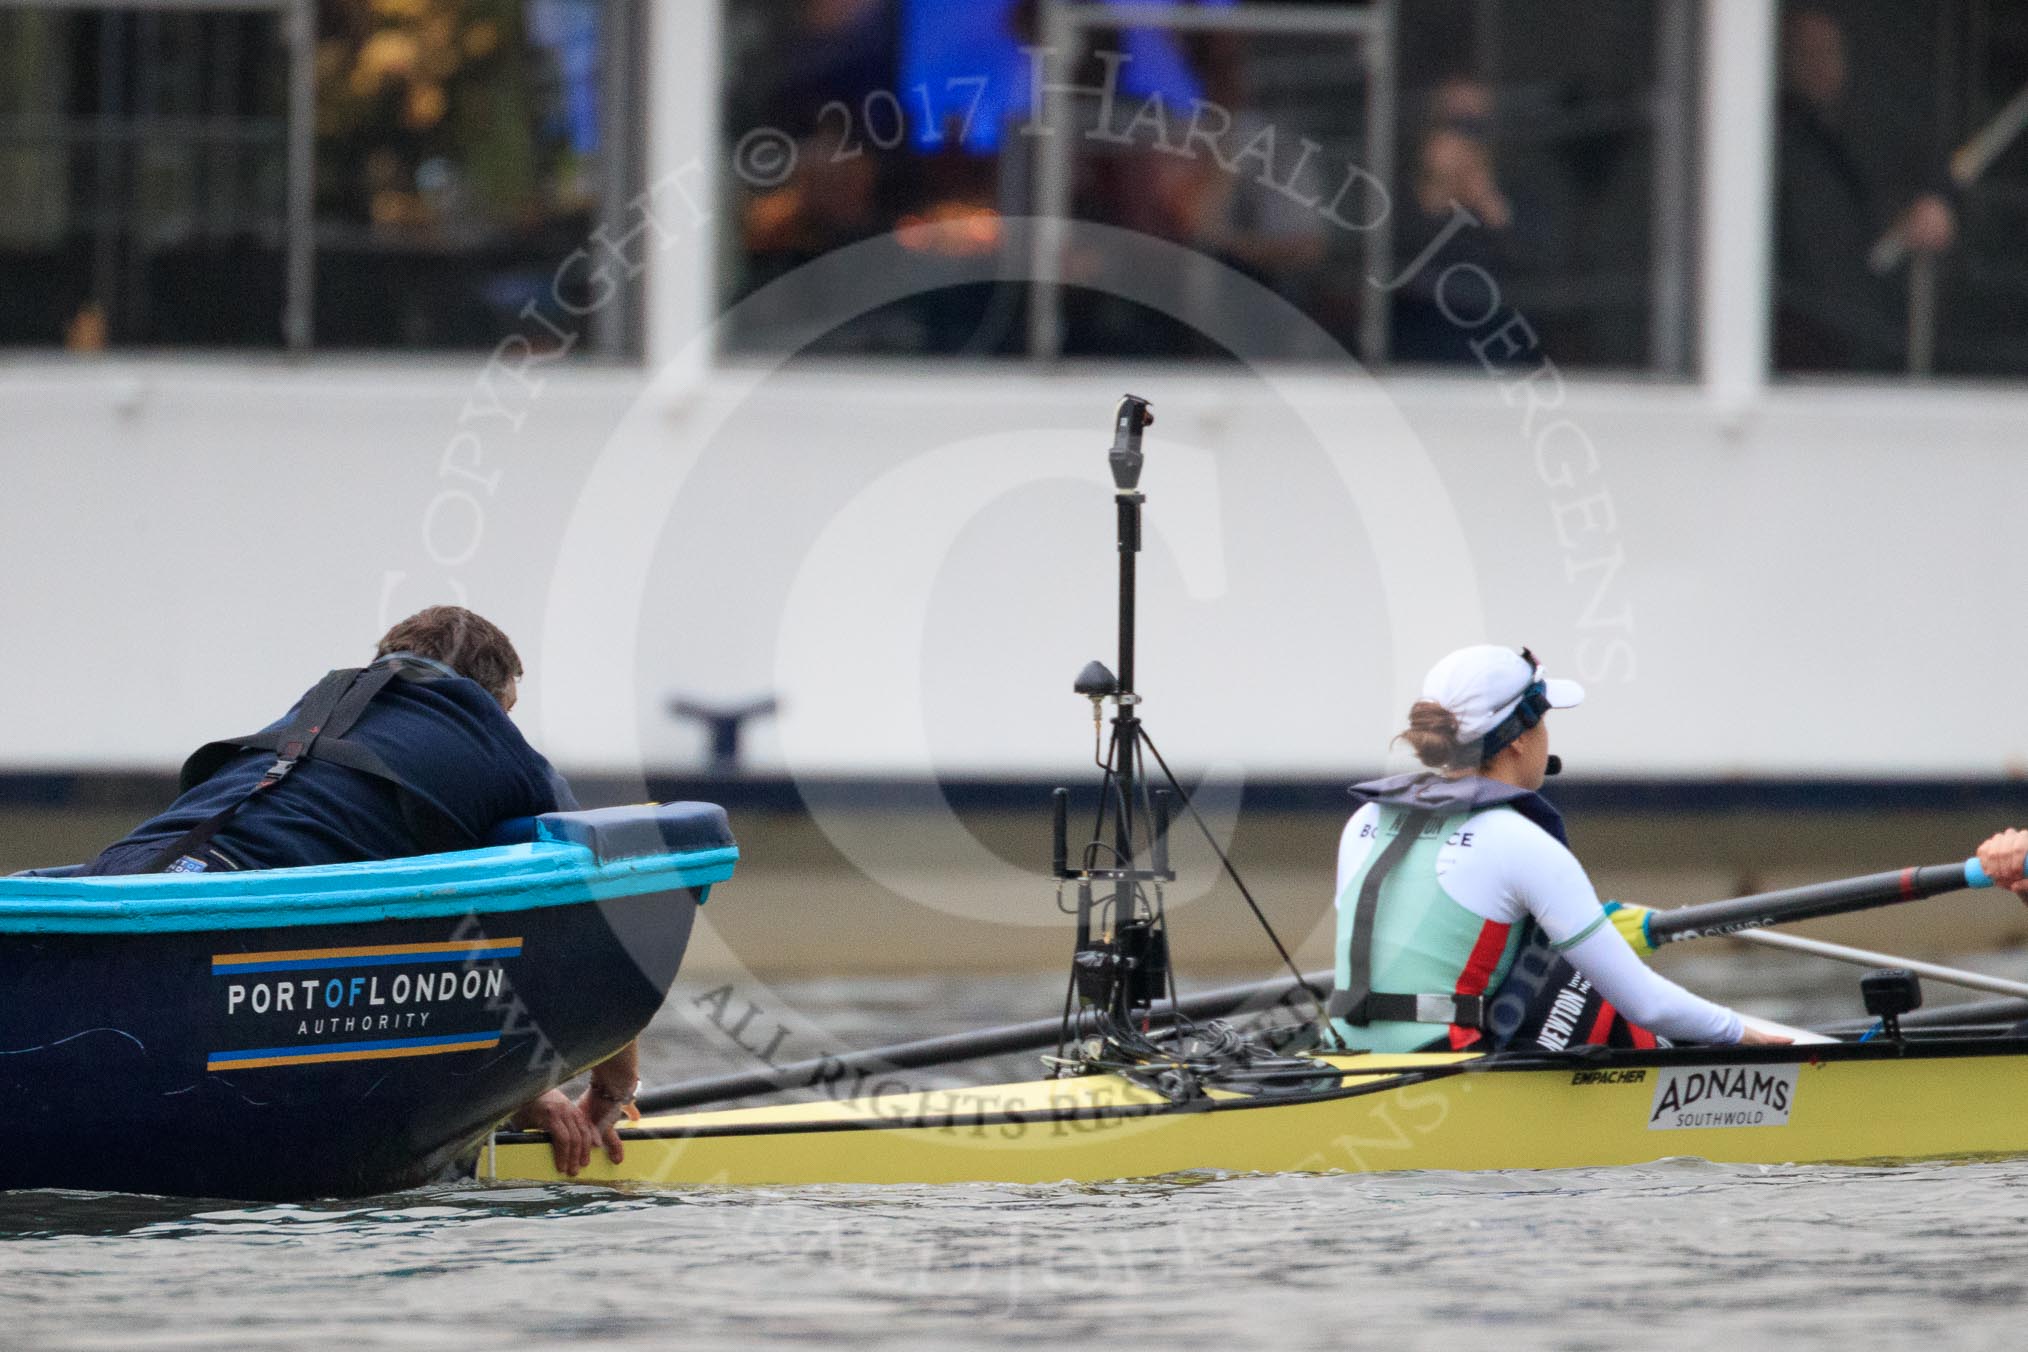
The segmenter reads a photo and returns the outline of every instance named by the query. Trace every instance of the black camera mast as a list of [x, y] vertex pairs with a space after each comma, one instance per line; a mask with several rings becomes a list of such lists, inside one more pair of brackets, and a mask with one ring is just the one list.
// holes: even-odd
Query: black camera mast
[[[1092, 736], [1102, 736], [1107, 700], [1113, 705], [1113, 735], [1099, 756], [1099, 809], [1089, 843], [1071, 860], [1071, 790], [1056, 788], [1054, 876], [1062, 884], [1077, 884], [1077, 942], [1063, 1014], [1063, 1049], [1089, 1034], [1100, 1034], [1097, 1050], [1059, 1060], [1061, 1068], [1105, 1058], [1124, 1041], [1143, 1054], [1155, 1050], [1144, 1039], [1156, 1001], [1176, 998], [1168, 957], [1168, 921], [1162, 909], [1162, 885], [1177, 879], [1167, 866], [1171, 804], [1181, 800], [1297, 983], [1322, 1012], [1322, 995], [1305, 980], [1229, 857], [1168, 766], [1140, 718], [1140, 691], [1134, 687], [1134, 640], [1136, 636], [1136, 566], [1142, 545], [1142, 436], [1155, 421], [1148, 399], [1127, 394], [1113, 415], [1113, 447], [1109, 453], [1119, 554], [1119, 676], [1095, 660], [1078, 673], [1073, 689], [1091, 701]], [[1145, 757], [1152, 756], [1162, 775], [1163, 788], [1153, 787]]]
[[[1105, 1042], [1142, 1041], [1153, 1005], [1174, 997], [1162, 886], [1176, 878], [1168, 863], [1171, 805], [1180, 797], [1301, 988], [1314, 996], [1226, 854], [1183, 792], [1143, 725], [1136, 682], [1137, 565], [1143, 537], [1143, 433], [1154, 422], [1149, 401], [1130, 394], [1123, 398], [1114, 417], [1114, 439], [1108, 458], [1115, 491], [1118, 568], [1118, 675], [1099, 661], [1089, 662], [1075, 679], [1074, 692], [1092, 701], [1095, 738], [1103, 735], [1105, 703], [1113, 704], [1112, 733], [1096, 760], [1103, 773], [1097, 816], [1089, 842], [1074, 861], [1069, 848], [1069, 789], [1057, 788], [1053, 797], [1053, 873], [1060, 884], [1075, 883], [1077, 934], [1071, 990], [1067, 993], [1062, 1042], [1066, 1045], [1093, 1031]], [[1154, 789], [1145, 762], [1152, 754], [1166, 786]]]
[[[839, 1065], [888, 1069], [920, 1067], [1039, 1049], [1055, 1034], [1057, 1055], [1045, 1058], [1058, 1075], [1119, 1073], [1180, 1103], [1197, 1096], [1205, 1085], [1245, 1094], [1334, 1086], [1338, 1077], [1315, 1061], [1282, 1055], [1281, 1034], [1307, 1035], [1322, 1023], [1325, 973], [1301, 974], [1218, 840], [1183, 790], [1139, 716], [1141, 697], [1135, 688], [1136, 565], [1142, 542], [1142, 434], [1153, 422], [1148, 401], [1128, 394], [1119, 405], [1109, 462], [1115, 487], [1118, 558], [1118, 671], [1093, 660], [1076, 677], [1074, 692], [1090, 700], [1103, 779], [1092, 833], [1073, 860], [1069, 842], [1069, 789], [1053, 793], [1053, 870], [1061, 907], [1066, 889], [1075, 884], [1077, 933], [1072, 978], [1061, 1017], [694, 1081], [644, 1095], [642, 1105], [665, 1111], [834, 1079]], [[1290, 976], [1175, 999], [1161, 888], [1176, 877], [1169, 867], [1168, 836], [1172, 803], [1184, 808], [1276, 948]], [[1216, 1020], [1232, 1015], [1293, 1014], [1300, 1003], [1314, 1007], [1298, 1026], [1246, 1034]], [[1104, 740], [1105, 703], [1115, 705], [1111, 739]], [[1151, 758], [1165, 788], [1153, 789], [1146, 763]]]
[[1160, 885], [1174, 879], [1167, 860], [1168, 791], [1150, 794], [1143, 756], [1144, 731], [1137, 711], [1141, 698], [1135, 689], [1137, 559], [1142, 543], [1142, 439], [1153, 418], [1148, 400], [1128, 394], [1118, 406], [1109, 463], [1115, 487], [1118, 561], [1118, 676], [1099, 661], [1088, 663], [1075, 680], [1074, 691], [1092, 701], [1095, 734], [1102, 730], [1105, 703], [1113, 704], [1112, 734], [1098, 763], [1105, 774], [1092, 838], [1073, 868], [1068, 846], [1068, 789], [1054, 791], [1054, 875], [1061, 881], [1077, 883], [1077, 946], [1074, 958], [1074, 989], [1079, 1005], [1105, 1023], [1131, 1020], [1170, 992], [1166, 933], [1162, 924]]

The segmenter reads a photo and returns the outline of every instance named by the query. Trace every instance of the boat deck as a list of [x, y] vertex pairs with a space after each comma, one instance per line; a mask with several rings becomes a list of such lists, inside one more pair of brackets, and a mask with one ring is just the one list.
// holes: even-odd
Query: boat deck
[[[626, 1134], [646, 1136], [677, 1133], [696, 1134], [793, 1125], [815, 1128], [889, 1124], [910, 1121], [1109, 1111], [1125, 1108], [1166, 1106], [1164, 1096], [1119, 1076], [1102, 1075], [823, 1099], [724, 1110], [649, 1115], [623, 1129]], [[1367, 1055], [1316, 1058], [1348, 1075], [1349, 1080], [1450, 1066], [1479, 1058], [1472, 1054]], [[1240, 1096], [1213, 1089], [1212, 1098], [1226, 1101]], [[865, 1086], [878, 1091], [878, 1079]]]

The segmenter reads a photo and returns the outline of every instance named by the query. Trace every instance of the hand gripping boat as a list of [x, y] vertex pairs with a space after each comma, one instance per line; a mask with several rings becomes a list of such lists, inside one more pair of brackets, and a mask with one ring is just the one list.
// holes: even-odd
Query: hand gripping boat
[[87, 878], [46, 874], [0, 879], [0, 1102], [7, 1106], [0, 1188], [67, 1188], [274, 1200], [373, 1194], [428, 1182], [473, 1153], [492, 1127], [529, 1099], [624, 1046], [654, 1015], [679, 969], [698, 906], [733, 870], [738, 853], [721, 808], [690, 803], [551, 814], [506, 829], [517, 841], [476, 850], [378, 862], [286, 870]]

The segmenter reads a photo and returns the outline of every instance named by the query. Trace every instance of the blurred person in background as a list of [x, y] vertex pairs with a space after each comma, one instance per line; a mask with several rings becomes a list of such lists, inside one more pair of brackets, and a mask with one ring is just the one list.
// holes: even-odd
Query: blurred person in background
[[[1262, 181], [1263, 165], [1239, 157], [1244, 147], [1274, 143], [1277, 129], [1253, 87], [1254, 66], [1244, 38], [1213, 32], [1171, 45], [1179, 77], [1202, 86], [1193, 96], [1223, 114], [1217, 152], [1178, 153], [1145, 138], [1091, 177], [1093, 210], [1103, 219], [1185, 245], [1193, 254], [1175, 276], [1174, 305], [1192, 336], [1184, 340], [1186, 355], [1205, 355], [1227, 345], [1248, 357], [1282, 356], [1290, 336], [1278, 326], [1248, 323], [1249, 318], [1219, 311], [1229, 268], [1301, 305], [1316, 289], [1332, 232], [1319, 210]], [[1107, 260], [1094, 256], [1081, 260], [1092, 281], [1104, 274]], [[1216, 344], [1202, 334], [1215, 325], [1221, 336]]]
[[[768, 91], [755, 107], [763, 122], [734, 134], [771, 129], [793, 143], [793, 165], [783, 180], [754, 189], [740, 208], [744, 275], [738, 291], [747, 295], [832, 252], [881, 235], [894, 223], [897, 158], [870, 141], [863, 109], [869, 97], [894, 83], [890, 48], [895, 17], [893, 0], [802, 0], [779, 19], [773, 43], [787, 58], [760, 78]], [[860, 318], [822, 337], [813, 348], [830, 352], [913, 350], [921, 340], [912, 332], [892, 333], [897, 317], [890, 312]], [[820, 284], [805, 278], [806, 290]]]
[[1837, 21], [1821, 10], [1789, 11], [1783, 29], [1777, 236], [1776, 354], [1782, 369], [1884, 371], [1900, 369], [1906, 361], [1906, 300], [1895, 278], [1874, 273], [1867, 258], [1877, 239], [1891, 230], [1911, 252], [1938, 253], [1952, 246], [1957, 226], [1942, 165], [1921, 190], [1875, 182], [1858, 150], [1860, 139], [1887, 129], [1862, 123], [1850, 90], [1847, 41]]
[[[1110, 117], [1109, 129], [1092, 125], [1077, 135], [1072, 215], [1183, 246], [1161, 308], [1145, 306], [1108, 292], [1107, 279], [1119, 261], [1096, 235], [1073, 240], [1064, 251], [1063, 351], [1076, 354], [1284, 357], [1300, 351], [1306, 339], [1229, 304], [1235, 271], [1308, 311], [1330, 270], [1335, 230], [1322, 213], [1333, 186], [1327, 171], [1308, 162], [1323, 146], [1300, 147], [1313, 133], [1332, 140], [1314, 105], [1340, 97], [1337, 91], [1314, 91], [1313, 76], [1285, 69], [1288, 47], [1263, 46], [1262, 34], [1126, 27], [1109, 38], [1119, 65], [1110, 76], [1094, 51], [1055, 68], [1055, 76], [1091, 87], [1111, 82], [1118, 105], [1103, 113], [1090, 99], [1070, 105], [1070, 118]], [[1036, 0], [1019, 0], [1008, 9], [1010, 35], [1026, 49], [1040, 42]], [[1300, 184], [1280, 181], [1305, 164]], [[1194, 0], [1157, 0], [1163, 5], [1186, 6]], [[1024, 56], [1021, 81], [1031, 78]]]
[[882, 157], [868, 144], [856, 112], [869, 95], [891, 84], [889, 42], [893, 16], [890, 0], [802, 0], [785, 36], [786, 61], [774, 75], [764, 110], [768, 125], [792, 138], [796, 145], [794, 172], [778, 187], [760, 192], [748, 203], [744, 216], [746, 247], [768, 277], [880, 232], [888, 220], [880, 199]]
[[[1474, 76], [1459, 74], [1446, 79], [1430, 93], [1423, 125], [1412, 143], [1407, 193], [1396, 202], [1394, 266], [1406, 268], [1442, 242], [1436, 253], [1401, 284], [1392, 297], [1390, 351], [1402, 362], [1457, 363], [1479, 361], [1469, 345], [1474, 334], [1451, 316], [1479, 316], [1495, 301], [1475, 279], [1474, 268], [1497, 279], [1512, 260], [1515, 212], [1499, 178], [1489, 138], [1497, 101], [1491, 87]], [[1443, 296], [1437, 294], [1438, 278], [1448, 275]], [[1469, 222], [1460, 229], [1458, 212], [1469, 213]]]
[[[1189, 161], [1197, 171], [1178, 185], [1182, 190], [1172, 206], [1183, 238], [1207, 254], [1288, 296], [1303, 293], [1325, 260], [1327, 223], [1316, 209], [1261, 181], [1261, 169], [1249, 163], [1237, 169], [1226, 168], [1208, 156]], [[1245, 40], [1230, 34], [1206, 34], [1197, 43], [1197, 65], [1209, 99], [1232, 114], [1231, 128], [1221, 139], [1229, 153], [1254, 144], [1265, 133], [1271, 143], [1276, 128], [1254, 91]]]

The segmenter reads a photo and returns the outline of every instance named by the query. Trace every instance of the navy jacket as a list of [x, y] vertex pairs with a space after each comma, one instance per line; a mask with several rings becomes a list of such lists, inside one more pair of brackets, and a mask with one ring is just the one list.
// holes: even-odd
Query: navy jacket
[[[394, 679], [367, 707], [345, 738], [371, 748], [405, 781], [442, 807], [479, 842], [501, 821], [578, 807], [568, 787], [482, 687], [463, 676], [422, 680]], [[395, 858], [428, 852], [407, 819], [397, 789], [381, 780], [313, 757], [271, 789], [252, 798], [218, 833], [212, 843], [242, 868], [278, 868]], [[274, 760], [272, 753], [247, 750], [105, 852], [90, 871], [108, 873], [140, 872], [152, 855], [247, 794]], [[270, 727], [286, 726], [288, 715]]]

